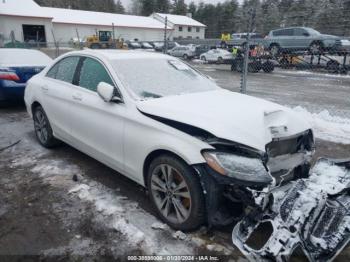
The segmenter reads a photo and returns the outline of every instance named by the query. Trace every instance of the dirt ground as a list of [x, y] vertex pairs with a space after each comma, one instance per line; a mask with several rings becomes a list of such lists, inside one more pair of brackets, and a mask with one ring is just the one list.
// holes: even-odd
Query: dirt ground
[[[67, 145], [63, 145], [53, 150], [44, 149], [36, 141], [31, 120], [27, 115], [23, 106], [18, 106], [0, 109], [0, 149], [17, 142], [17, 144], [0, 152], [0, 261], [23, 261], [26, 255], [26, 261], [35, 261], [39, 259], [57, 261], [96, 261], [127, 260], [128, 255], [156, 254], [161, 255], [223, 255], [222, 259], [241, 262], [246, 261], [237, 249], [231, 245], [231, 235], [232, 227], [209, 230], [203, 228], [193, 233], [183, 234], [172, 230], [158, 220], [143, 188], [102, 164]], [[321, 140], [317, 140], [317, 157], [350, 158], [350, 146]], [[334, 110], [346, 114], [350, 113], [349, 96], [345, 97], [342, 91], [337, 95], [339, 103], [333, 100], [336, 95], [330, 96], [326, 105], [333, 105]], [[250, 91], [255, 95], [276, 100], [288, 105], [290, 94], [294, 92], [292, 86], [282, 95], [273, 97], [268, 89]], [[211, 68], [210, 74], [219, 78], [223, 74], [228, 80], [238, 76], [226, 70], [220, 71], [220, 66], [199, 65], [198, 67], [205, 73]], [[346, 248], [335, 261], [350, 261], [350, 248]], [[307, 104], [314, 108], [322, 108], [323, 101], [319, 101], [314, 95]], [[343, 90], [346, 83], [341, 82], [337, 88]], [[308, 82], [303, 80], [305, 89], [308, 89]], [[296, 106], [299, 101], [292, 101]]]

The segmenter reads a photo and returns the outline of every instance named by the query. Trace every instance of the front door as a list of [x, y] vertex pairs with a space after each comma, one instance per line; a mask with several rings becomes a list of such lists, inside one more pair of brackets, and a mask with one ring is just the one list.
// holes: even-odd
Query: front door
[[124, 168], [123, 159], [123, 141], [125, 106], [123, 103], [104, 102], [97, 92], [97, 87], [100, 82], [104, 82], [116, 86], [105, 66], [101, 62], [96, 59], [88, 57], [82, 57], [79, 66], [79, 72], [76, 77], [76, 82], [71, 94], [71, 111], [69, 115], [72, 120], [72, 135], [74, 139], [74, 146], [82, 151], [117, 170], [122, 172]]

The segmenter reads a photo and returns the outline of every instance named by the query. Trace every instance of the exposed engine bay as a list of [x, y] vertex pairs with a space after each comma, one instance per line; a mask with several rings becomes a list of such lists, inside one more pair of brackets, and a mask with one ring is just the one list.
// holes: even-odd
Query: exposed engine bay
[[[275, 189], [270, 192], [268, 206], [256, 209], [246, 216], [235, 226], [232, 235], [233, 242], [250, 261], [287, 261], [293, 256], [301, 256], [300, 251], [311, 261], [331, 261], [348, 243], [350, 239], [350, 161], [336, 161], [320, 159], [311, 171], [309, 178], [294, 181], [284, 186]], [[258, 240], [256, 238], [262, 232], [268, 237]]]

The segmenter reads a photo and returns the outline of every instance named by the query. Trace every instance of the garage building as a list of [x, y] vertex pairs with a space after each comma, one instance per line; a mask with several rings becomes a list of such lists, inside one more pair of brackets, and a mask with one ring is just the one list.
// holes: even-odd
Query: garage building
[[[123, 38], [126, 40], [138, 39], [142, 41], [158, 41], [164, 39], [164, 33], [165, 25], [160, 21], [151, 17], [138, 16], [86, 11], [68, 9], [41, 7], [32, 0], [0, 0], [0, 32], [6, 40], [14, 39], [23, 42], [34, 41], [38, 40], [44, 43], [53, 43], [55, 39], [61, 43], [66, 43], [79, 36], [81, 39], [94, 34], [98, 31], [110, 31], [114, 28], [116, 38]], [[167, 35], [171, 37], [173, 29], [170, 24], [167, 29]]]

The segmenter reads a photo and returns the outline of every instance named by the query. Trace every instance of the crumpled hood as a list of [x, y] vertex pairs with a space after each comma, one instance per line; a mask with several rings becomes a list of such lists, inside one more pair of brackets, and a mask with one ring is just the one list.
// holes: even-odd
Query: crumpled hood
[[272, 141], [272, 137], [288, 137], [302, 132], [311, 128], [309, 124], [302, 119], [289, 109], [271, 102], [245, 95], [229, 91], [222, 89], [212, 91], [180, 95], [141, 101], [137, 101], [137, 108], [144, 113], [183, 123], [197, 127], [207, 131], [219, 138], [228, 140], [249, 146], [258, 150], [265, 151], [265, 145]]

